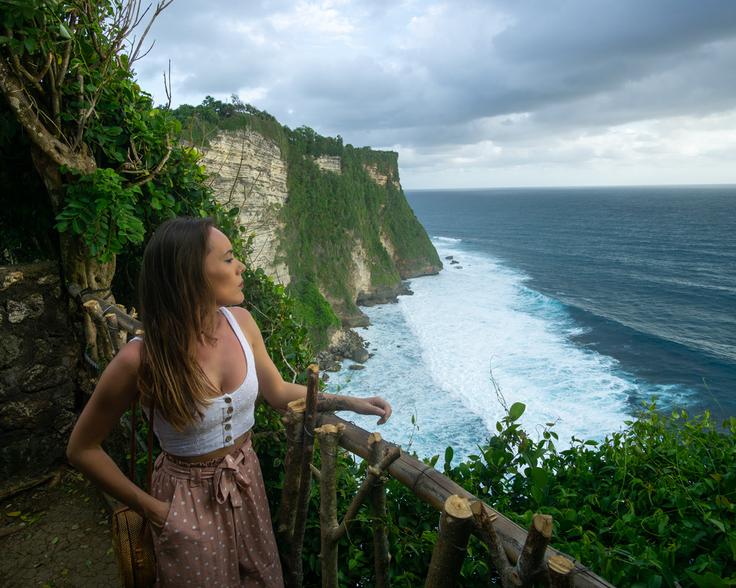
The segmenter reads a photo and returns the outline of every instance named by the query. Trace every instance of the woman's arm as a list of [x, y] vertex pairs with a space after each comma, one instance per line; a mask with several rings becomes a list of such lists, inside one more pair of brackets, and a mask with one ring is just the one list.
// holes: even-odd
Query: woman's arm
[[137, 385], [137, 375], [140, 362], [140, 341], [132, 341], [125, 346], [112, 360], [105, 369], [93, 393], [76, 423], [69, 440], [66, 453], [69, 461], [72, 465], [108, 493], [140, 514], [152, 520], [154, 524], [162, 524], [168, 511], [168, 503], [156, 499], [144, 491], [127, 478], [101, 446], [102, 443], [138, 394]]
[[[285, 411], [289, 402], [306, 397], [306, 386], [285, 382], [268, 354], [261, 334], [255, 321], [246, 309], [239, 307], [230, 308], [247, 337], [253, 350], [260, 390], [270, 406], [281, 412]], [[362, 398], [346, 397], [353, 411], [362, 414], [375, 415], [380, 417], [378, 424], [384, 424], [391, 414], [391, 408], [388, 402], [379, 397]]]

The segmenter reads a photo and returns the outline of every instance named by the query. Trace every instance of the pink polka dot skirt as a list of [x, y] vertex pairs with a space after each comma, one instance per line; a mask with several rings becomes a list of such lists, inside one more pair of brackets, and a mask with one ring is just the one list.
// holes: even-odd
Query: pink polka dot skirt
[[175, 460], [163, 452], [155, 462], [151, 493], [157, 498], [171, 503], [171, 508], [162, 529], [154, 535], [157, 571], [157, 587], [265, 587], [270, 588], [283, 587], [282, 573], [260, 466], [249, 436], [242, 445], [224, 458], [210, 462], [191, 464]]

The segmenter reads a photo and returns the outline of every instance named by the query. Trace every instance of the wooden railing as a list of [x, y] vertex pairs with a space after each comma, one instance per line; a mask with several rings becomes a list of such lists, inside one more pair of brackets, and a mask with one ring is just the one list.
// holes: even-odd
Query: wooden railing
[[[306, 399], [290, 403], [283, 419], [287, 435], [284, 484], [276, 521], [276, 532], [287, 588], [301, 588], [303, 580], [302, 554], [312, 480], [316, 479], [320, 489], [321, 575], [323, 588], [338, 588], [337, 567], [339, 543], [363, 504], [367, 502], [373, 522], [375, 586], [381, 588], [389, 586], [390, 555], [386, 525], [386, 476], [391, 476], [438, 511], [438, 539], [433, 551], [425, 583], [426, 588], [458, 586], [466, 547], [471, 533], [487, 544], [491, 560], [505, 588], [540, 584], [552, 587], [600, 588], [613, 586], [590, 570], [550, 546], [553, 523], [551, 516], [537, 514], [528, 532], [431, 467], [402, 451], [398, 446], [382, 439], [378, 432], [371, 433], [334, 415], [335, 411], [351, 409], [343, 400], [318, 393], [319, 381], [317, 366], [309, 366]], [[94, 329], [103, 338], [102, 351], [108, 360], [124, 345], [129, 334], [142, 334], [142, 324], [118, 305], [110, 305], [93, 295], [69, 288], [86, 312], [85, 329]], [[366, 476], [342, 518], [338, 521], [336, 493], [336, 459], [338, 446], [368, 461]], [[315, 437], [320, 441], [320, 471], [312, 463]]]

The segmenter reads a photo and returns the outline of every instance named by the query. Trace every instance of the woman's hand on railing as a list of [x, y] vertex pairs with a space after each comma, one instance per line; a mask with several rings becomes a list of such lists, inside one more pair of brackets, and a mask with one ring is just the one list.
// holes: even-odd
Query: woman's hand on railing
[[388, 420], [391, 415], [392, 411], [390, 404], [382, 398], [375, 395], [374, 397], [362, 398], [353, 397], [353, 411], [359, 414], [374, 415], [381, 417], [378, 421], [376, 425], [382, 425]]

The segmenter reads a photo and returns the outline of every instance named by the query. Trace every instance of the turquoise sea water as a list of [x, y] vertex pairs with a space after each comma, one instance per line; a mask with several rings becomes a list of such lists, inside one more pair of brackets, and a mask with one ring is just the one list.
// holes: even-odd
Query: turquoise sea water
[[414, 296], [401, 297], [398, 304], [365, 309], [373, 324], [361, 332], [376, 354], [361, 372], [344, 371], [331, 377], [330, 388], [353, 394], [382, 394], [395, 404], [395, 416], [381, 433], [425, 455], [440, 453], [447, 444], [466, 455], [487, 438], [502, 413], [497, 388], [507, 403], [522, 401], [528, 406], [522, 422], [533, 433], [552, 421], [562, 440], [577, 437], [598, 438], [620, 427], [644, 401], [656, 396], [662, 409], [683, 407], [694, 413], [709, 409], [718, 419], [736, 413], [736, 187], [605, 188], [408, 191], [409, 202], [430, 235], [446, 266], [439, 275], [410, 280]]

